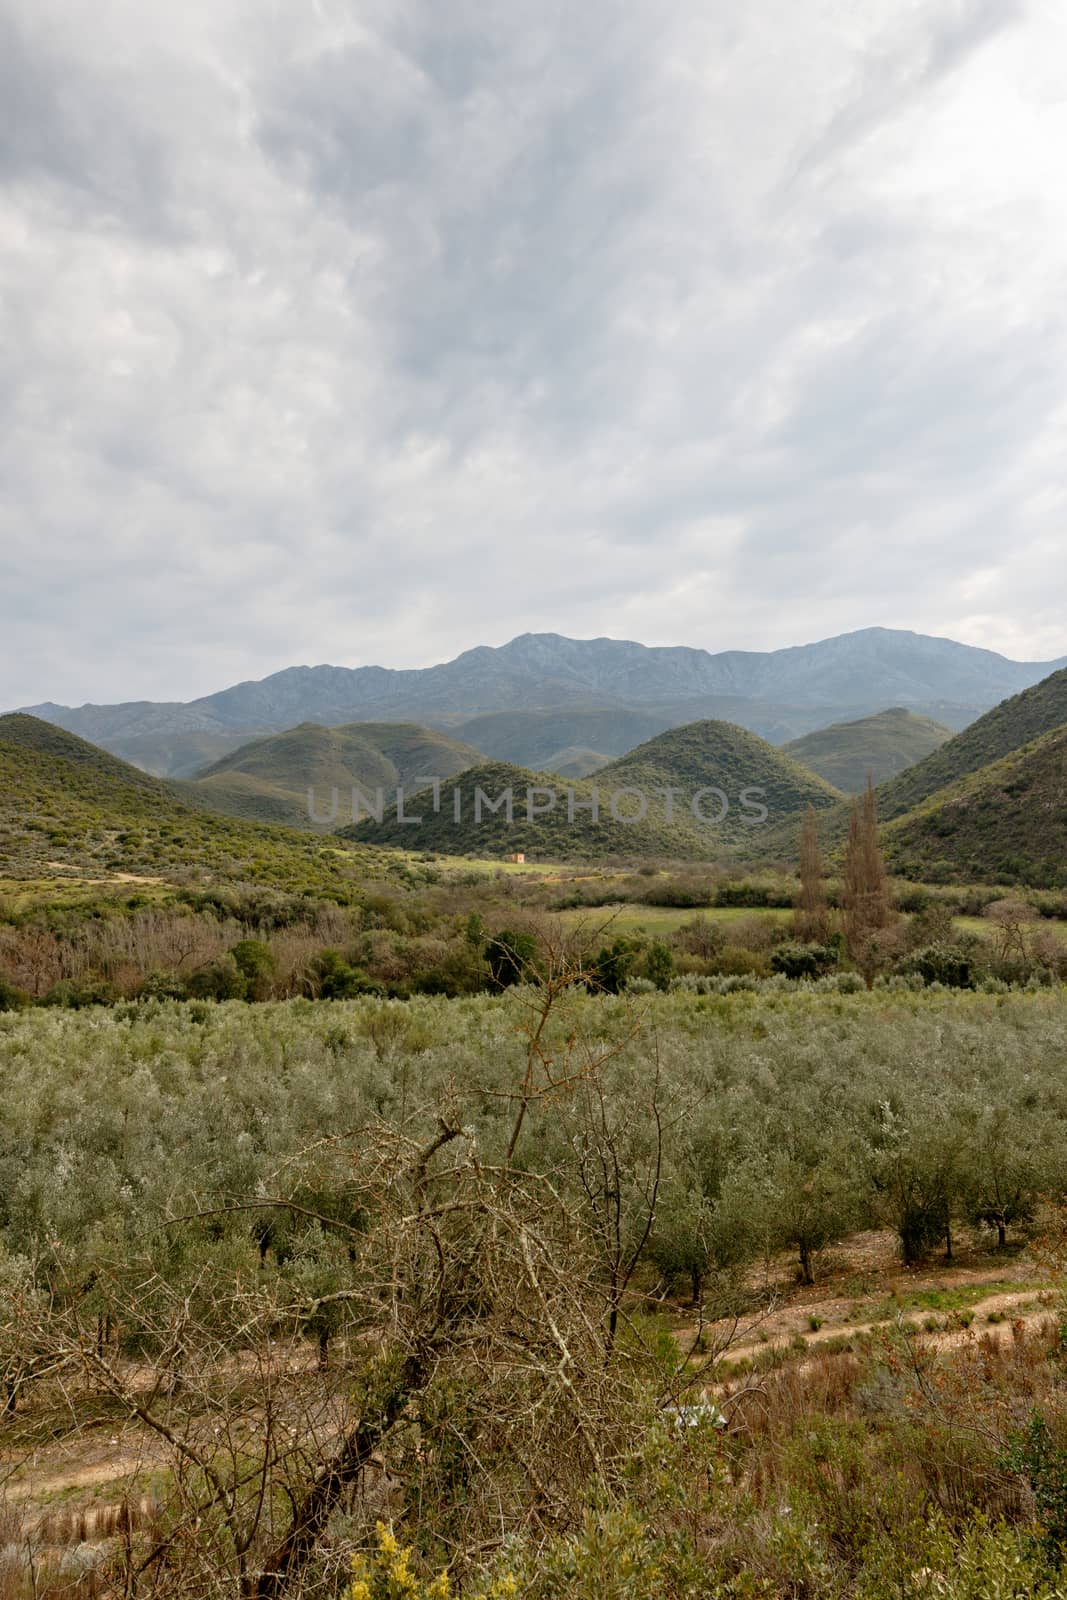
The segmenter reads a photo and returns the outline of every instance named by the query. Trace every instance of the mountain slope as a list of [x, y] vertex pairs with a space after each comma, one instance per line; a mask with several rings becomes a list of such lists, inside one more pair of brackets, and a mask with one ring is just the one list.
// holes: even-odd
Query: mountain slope
[[[936, 825], [928, 820], [945, 808], [953, 808], [974, 788], [991, 790], [976, 811], [967, 800], [968, 821], [957, 844], [943, 856], [947, 870], [958, 871], [965, 838], [970, 839], [974, 816], [990, 817], [1000, 805], [992, 799], [1001, 780], [1024, 791], [1031, 780], [1025, 772], [1020, 778], [1010, 766], [1013, 756], [1025, 757], [1033, 745], [1056, 735], [1067, 726], [1067, 670], [1060, 669], [1022, 693], [1008, 698], [915, 765], [877, 787], [878, 814], [883, 827], [899, 819], [901, 846], [897, 863], [900, 870], [925, 870], [940, 857], [933, 845], [933, 835], [938, 832], [947, 837], [954, 816], [964, 812], [952, 809]], [[756, 842], [769, 858], [796, 861], [798, 836], [791, 822], [784, 827], [764, 830]], [[819, 819], [819, 836], [828, 851], [840, 850], [847, 834], [849, 806], [843, 805], [825, 812]], [[1040, 809], [1033, 814], [1034, 840], [1019, 854], [1019, 840], [1003, 851], [1006, 863], [1014, 853], [1023, 864], [1049, 858], [1036, 833], [1044, 825]], [[1001, 830], [994, 826], [984, 844], [972, 843], [976, 871], [983, 858], [989, 871], [993, 837]], [[1020, 874], [1006, 865], [998, 873], [1010, 881]], [[1033, 777], [1039, 791], [1047, 789], [1046, 777], [1039, 772]], [[1004, 822], [1004, 832], [1009, 835], [1016, 824]], [[887, 829], [886, 839], [898, 836]]]
[[610, 758], [607, 754], [576, 746], [571, 746], [555, 752], [544, 763], [545, 770], [565, 778], [585, 778], [594, 774], [608, 763]]
[[841, 799], [840, 791], [765, 741], [735, 725], [714, 721], [701, 721], [658, 735], [602, 769], [596, 776], [599, 783], [655, 788], [677, 785], [693, 791], [710, 785], [726, 792], [733, 810], [738, 809], [741, 791], [751, 788], [760, 789], [760, 802], [767, 807], [770, 821], [802, 812], [809, 804], [820, 810], [836, 805]]
[[[714, 854], [714, 842], [703, 838], [684, 808], [669, 822], [661, 808], [651, 806], [647, 817], [630, 823], [611, 815], [611, 790], [597, 790], [597, 816], [593, 817], [594, 784], [587, 780], [571, 780], [506, 763], [489, 762], [467, 771], [442, 784], [437, 810], [430, 789], [415, 794], [405, 804], [405, 813], [420, 820], [416, 823], [398, 821], [395, 805], [387, 810], [381, 823], [369, 818], [340, 830], [341, 837], [359, 842], [455, 855], [502, 858], [519, 850], [533, 860], [565, 861], [622, 857], [689, 859]], [[507, 795], [511, 795], [511, 817], [507, 815]]]
[[893, 870], [907, 876], [938, 881], [956, 879], [1019, 883], [1047, 887], [1067, 885], [1067, 728], [1067, 724], [960, 779], [889, 824], [884, 833], [887, 857]]
[[780, 748], [845, 793], [860, 793], [865, 786], [869, 774], [876, 785], [884, 782], [931, 753], [952, 737], [952, 730], [933, 720], [898, 707], [852, 722], [834, 724], [791, 741]]
[[897, 817], [947, 786], [1067, 723], [1067, 668], [1052, 673], [1037, 684], [1005, 700], [916, 765], [879, 787], [879, 814], [885, 821]]
[[[295, 667], [184, 704], [139, 702], [74, 709], [48, 704], [29, 710], [107, 747], [190, 734], [232, 735], [281, 731], [308, 720], [333, 725], [364, 720], [451, 723], [489, 712], [559, 708], [656, 709], [687, 703], [690, 716], [727, 713], [770, 732], [773, 719], [785, 738], [827, 721], [825, 714], [813, 721], [798, 714], [820, 709], [834, 721], [875, 712], [889, 701], [961, 726], [997, 701], [1038, 681], [1063, 663], [1018, 663], [988, 651], [904, 631], [873, 628], [802, 646], [769, 652], [726, 651], [717, 654], [686, 647], [649, 648], [635, 642], [606, 639], [575, 640], [552, 634], [525, 634], [498, 648], [478, 647], [436, 667], [398, 671], [377, 667]], [[581, 733], [554, 738], [552, 749], [575, 743], [603, 749], [607, 741]]]
[[0, 717], [0, 867], [4, 876], [24, 878], [59, 872], [108, 881], [121, 874], [179, 883], [218, 882], [270, 884], [282, 889], [350, 898], [361, 876], [381, 874], [381, 866], [369, 851], [341, 857], [314, 835], [258, 827], [193, 808], [168, 783], [145, 774], [71, 734], [32, 717], [17, 714]]
[[246, 744], [205, 769], [187, 786], [201, 801], [230, 814], [261, 820], [282, 821], [301, 827], [309, 826], [308, 790], [312, 789], [320, 815], [329, 810], [332, 790], [349, 794], [354, 784], [371, 791], [379, 787], [388, 792], [434, 777], [445, 778], [485, 760], [482, 752], [447, 735], [411, 724], [361, 723], [332, 728], [306, 722], [296, 728]]
[[[833, 807], [841, 798], [836, 790], [754, 735], [726, 723], [700, 722], [659, 735], [596, 773], [592, 779], [568, 779], [504, 763], [488, 763], [467, 771], [443, 787], [436, 811], [429, 790], [415, 796], [408, 809], [422, 819], [418, 825], [402, 823], [392, 811], [380, 823], [369, 819], [343, 831], [346, 837], [455, 854], [504, 854], [519, 850], [543, 859], [590, 859], [607, 855], [709, 859], [735, 851], [757, 828], [763, 808], [776, 818], [799, 814], [806, 806]], [[489, 812], [483, 799], [480, 820], [475, 815], [476, 789], [492, 800], [512, 794], [512, 816]], [[590, 808], [595, 797], [598, 813], [594, 821]]]

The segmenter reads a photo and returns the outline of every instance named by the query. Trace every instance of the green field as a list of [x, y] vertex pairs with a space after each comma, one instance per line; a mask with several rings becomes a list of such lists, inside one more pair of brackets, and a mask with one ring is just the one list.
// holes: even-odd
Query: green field
[[784, 908], [699, 908], [657, 907], [631, 902], [576, 908], [570, 908], [558, 914], [567, 927], [595, 927], [609, 923], [614, 932], [622, 934], [643, 933], [650, 937], [662, 938], [676, 932], [682, 925], [700, 917], [715, 925], [728, 927], [758, 919], [769, 919], [786, 922], [793, 916], [792, 910]]

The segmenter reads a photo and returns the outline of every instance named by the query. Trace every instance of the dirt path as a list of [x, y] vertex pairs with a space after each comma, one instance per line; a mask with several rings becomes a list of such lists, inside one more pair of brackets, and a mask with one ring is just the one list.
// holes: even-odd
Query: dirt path
[[[832, 1340], [866, 1336], [877, 1330], [892, 1327], [898, 1319], [906, 1325], [917, 1326], [919, 1334], [927, 1341], [937, 1341], [946, 1347], [967, 1337], [972, 1330], [969, 1325], [950, 1330], [922, 1328], [922, 1319], [929, 1315], [951, 1317], [952, 1313], [944, 1314], [925, 1312], [921, 1307], [911, 1308], [902, 1307], [898, 1318], [885, 1318], [869, 1321], [838, 1321], [815, 1329], [785, 1328], [763, 1339], [732, 1346], [721, 1357], [729, 1363], [766, 1357], [769, 1352], [792, 1348], [799, 1336], [809, 1349]], [[1016, 1292], [1001, 1292], [975, 1302], [968, 1310], [974, 1325], [993, 1314], [1007, 1318], [1010, 1312], [1029, 1303], [1029, 1315], [1048, 1314], [1047, 1306], [1037, 1304], [1041, 1291], [1032, 1287]], [[1010, 1319], [999, 1325], [1010, 1333]], [[989, 1332], [998, 1331], [998, 1324], [987, 1324]]]

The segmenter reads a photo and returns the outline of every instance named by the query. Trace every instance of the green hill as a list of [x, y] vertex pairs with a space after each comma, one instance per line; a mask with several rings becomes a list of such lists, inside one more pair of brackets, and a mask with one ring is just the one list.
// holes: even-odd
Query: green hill
[[299, 827], [311, 827], [307, 791], [312, 790], [318, 815], [329, 814], [332, 790], [337, 789], [340, 803], [350, 802], [353, 784], [371, 792], [380, 787], [387, 793], [432, 777], [447, 778], [484, 760], [482, 752], [444, 733], [405, 723], [355, 723], [333, 728], [309, 722], [287, 731], [250, 742], [200, 772], [189, 786], [199, 800], [227, 814]]
[[60, 874], [109, 882], [125, 876], [170, 882], [249, 882], [346, 898], [361, 877], [380, 875], [386, 864], [367, 851], [346, 856], [325, 846], [320, 836], [229, 819], [188, 804], [176, 786], [146, 774], [72, 734], [25, 714], [0, 716], [0, 876], [21, 879]]
[[[1032, 687], [1005, 700], [915, 764], [877, 787], [878, 816], [883, 825], [915, 814], [917, 829], [905, 851], [903, 844], [896, 863], [903, 874], [908, 863], [937, 859], [920, 840], [928, 818], [944, 804], [955, 804], [958, 786], [974, 777], [1067, 724], [1067, 669], [1059, 669]], [[785, 826], [762, 829], [753, 852], [761, 858], [796, 862], [799, 834], [791, 819]], [[819, 820], [819, 835], [825, 849], [833, 855], [840, 851], [847, 836], [849, 807], [843, 804], [824, 813]], [[958, 874], [958, 862], [946, 855], [946, 869]], [[1025, 854], [1026, 862], [1046, 858], [1043, 852]], [[984, 846], [975, 856], [975, 860], [984, 859]]]
[[[650, 807], [647, 818], [629, 824], [611, 817], [611, 789], [599, 789], [597, 820], [591, 813], [594, 785], [590, 780], [570, 779], [505, 763], [491, 762], [470, 769], [441, 785], [439, 809], [433, 809], [433, 793], [427, 789], [413, 795], [404, 810], [421, 819], [418, 826], [397, 821], [395, 803], [386, 810], [381, 824], [369, 818], [340, 830], [342, 838], [445, 854], [502, 858], [518, 850], [537, 860], [574, 860], [624, 857], [687, 859], [709, 854], [708, 845], [687, 816], [681, 813], [669, 824], [661, 811]], [[489, 802], [499, 801], [511, 791], [513, 813], [508, 821], [505, 798], [499, 811], [490, 811]], [[546, 789], [556, 797], [552, 811], [539, 814], [547, 802]], [[568, 816], [568, 796], [573, 796], [574, 821]], [[528, 796], [536, 814], [528, 816]]]
[[[342, 831], [347, 837], [445, 853], [488, 855], [522, 851], [538, 859], [586, 859], [606, 856], [706, 859], [733, 852], [753, 835], [763, 806], [771, 816], [796, 815], [808, 805], [831, 807], [841, 799], [837, 791], [757, 737], [729, 724], [703, 721], [659, 735], [586, 779], [570, 779], [505, 763], [487, 763], [463, 773], [442, 788], [439, 807], [434, 811], [429, 790], [413, 798], [409, 810], [423, 819], [418, 826], [398, 822], [393, 809], [380, 824], [370, 818]], [[511, 790], [512, 818], [490, 811], [483, 800], [480, 821], [473, 814], [476, 788], [493, 800]], [[528, 809], [528, 791], [546, 791], [556, 796], [551, 808], [544, 793], [532, 794], [533, 816]], [[589, 808], [595, 795], [599, 808], [595, 822]], [[455, 821], [458, 791], [460, 821]]]
[[554, 752], [544, 763], [545, 770], [566, 778], [580, 778], [589, 777], [607, 764], [611, 758], [608, 754], [583, 747], [571, 746]]
[[822, 810], [841, 801], [840, 791], [764, 740], [734, 724], [717, 721], [699, 721], [660, 734], [604, 767], [596, 776], [599, 784], [632, 784], [649, 788], [680, 785], [692, 791], [709, 785], [723, 789], [732, 804], [723, 828], [728, 832], [752, 832], [751, 826], [740, 822], [740, 794], [744, 789], [758, 788], [770, 823], [801, 812], [809, 805]]
[[833, 724], [781, 745], [782, 750], [845, 793], [860, 793], [864, 788], [869, 774], [877, 786], [930, 754], [953, 737], [952, 730], [931, 719], [897, 707], [854, 721]]
[[879, 812], [884, 821], [895, 817], [915, 807], [940, 790], [1067, 723], [1067, 669], [1059, 670], [1021, 693], [1006, 699], [905, 772], [881, 785], [878, 796]]
[[886, 854], [892, 869], [900, 875], [937, 881], [964, 880], [1022, 883], [1046, 888], [1067, 885], [1067, 724], [962, 778], [892, 822], [883, 831]]

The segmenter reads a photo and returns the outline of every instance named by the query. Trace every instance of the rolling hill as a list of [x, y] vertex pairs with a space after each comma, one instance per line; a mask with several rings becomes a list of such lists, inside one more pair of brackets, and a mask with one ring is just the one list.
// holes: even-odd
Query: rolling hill
[[[406, 809], [421, 820], [416, 824], [399, 820], [392, 808], [380, 822], [370, 817], [341, 830], [346, 838], [451, 854], [502, 855], [518, 850], [539, 859], [566, 860], [604, 857], [702, 859], [731, 854], [756, 831], [764, 807], [773, 816], [797, 815], [808, 805], [831, 807], [841, 800], [839, 792], [754, 735], [729, 724], [702, 722], [662, 734], [597, 772], [593, 779], [562, 780], [557, 774], [501, 763], [484, 763], [443, 784], [436, 805], [429, 789], [416, 794]], [[507, 818], [505, 797], [510, 791], [512, 814]], [[489, 811], [488, 801], [500, 801], [501, 810]], [[590, 810], [595, 797], [598, 810], [595, 820]]]
[[692, 791], [704, 786], [718, 786], [733, 800], [746, 788], [760, 788], [762, 802], [774, 819], [801, 813], [809, 804], [820, 810], [839, 804], [842, 795], [833, 786], [772, 745], [736, 725], [715, 721], [700, 721], [658, 735], [597, 772], [597, 783], [644, 786], [650, 789], [678, 784]]
[[[410, 721], [449, 728], [495, 757], [540, 765], [552, 751], [574, 745], [617, 753], [635, 740], [696, 718], [730, 719], [774, 739], [790, 739], [827, 724], [876, 713], [889, 702], [962, 728], [1000, 699], [1023, 690], [1066, 662], [1018, 663], [989, 651], [901, 630], [870, 628], [810, 644], [766, 652], [658, 647], [611, 639], [576, 640], [553, 634], [525, 634], [498, 648], [476, 647], [439, 666], [401, 671], [377, 667], [298, 666], [185, 703], [139, 701], [75, 708], [46, 703], [25, 709], [158, 772], [187, 771], [188, 750], [174, 741], [178, 735], [247, 739], [312, 721], [332, 726], [358, 721]], [[660, 728], [629, 729], [620, 743], [577, 729], [556, 734], [542, 752], [494, 742], [465, 726], [485, 713], [561, 710], [653, 715]]]
[[1021, 883], [1045, 888], [1067, 885], [1067, 723], [956, 781], [891, 822], [882, 832], [890, 868], [904, 876], [935, 881], [968, 880]]
[[347, 900], [362, 880], [392, 869], [389, 861], [369, 850], [340, 855], [315, 835], [237, 821], [191, 806], [168, 782], [151, 777], [72, 734], [27, 715], [0, 716], [0, 876], [15, 879], [68, 875], [108, 884], [126, 878], [173, 883], [253, 883]]
[[605, 753], [575, 746], [571, 746], [555, 752], [544, 763], [544, 769], [565, 778], [582, 778], [591, 776], [607, 764], [611, 758]]
[[886, 821], [903, 814], [946, 787], [1004, 757], [1067, 723], [1067, 669], [1060, 669], [1044, 678], [1041, 682], [1005, 700], [911, 768], [880, 786], [878, 794], [879, 814]]
[[929, 718], [919, 716], [904, 708], [896, 707], [856, 721], [835, 724], [805, 735], [782, 746], [782, 750], [845, 793], [860, 793], [865, 786], [869, 774], [877, 786], [921, 760], [953, 737], [952, 730]]
[[199, 773], [187, 787], [198, 800], [228, 814], [263, 821], [283, 822], [298, 827], [311, 827], [308, 802], [309, 787], [316, 797], [316, 810], [323, 816], [330, 808], [332, 789], [342, 796], [358, 785], [369, 791], [380, 787], [387, 792], [433, 777], [446, 778], [485, 760], [482, 752], [443, 733], [404, 723], [358, 723], [331, 729], [310, 721], [288, 731], [246, 744]]
[[[691, 859], [710, 853], [688, 816], [680, 812], [671, 823], [653, 808], [645, 819], [630, 824], [612, 817], [609, 791], [600, 792], [597, 819], [591, 813], [594, 785], [588, 780], [566, 780], [553, 773], [536, 771], [507, 763], [486, 762], [442, 784], [437, 810], [431, 789], [415, 793], [405, 805], [406, 814], [420, 818], [418, 825], [400, 822], [391, 806], [380, 824], [372, 817], [341, 829], [339, 836], [359, 842], [447, 854], [503, 858], [519, 850], [533, 860], [575, 860], [613, 858]], [[552, 811], [541, 813], [549, 792], [556, 798]], [[507, 816], [505, 795], [512, 794], [511, 818]], [[568, 816], [568, 795], [573, 797], [574, 819]], [[534, 816], [526, 810], [531, 796]]]
[[[1040, 802], [1033, 811], [1033, 848], [1021, 850], [1016, 825], [999, 794], [1025, 793], [1032, 781], [1040, 795], [1048, 795], [1053, 776], [1042, 771], [1044, 743], [1067, 727], [1067, 670], [1059, 669], [1029, 689], [1007, 699], [911, 767], [880, 785], [875, 795], [886, 841], [894, 841], [894, 865], [904, 876], [941, 859], [945, 871], [967, 872], [961, 864], [968, 848], [975, 872], [991, 873], [1003, 881], [1025, 880], [1007, 866], [993, 867], [997, 835], [1004, 834], [1003, 862], [1015, 859], [1030, 871], [1036, 861], [1047, 862], [1053, 858], [1038, 837], [1045, 815]], [[797, 829], [791, 824], [767, 829], [754, 841], [757, 857], [795, 862], [798, 846]], [[847, 835], [849, 806], [842, 805], [824, 812], [819, 819], [819, 836], [828, 851], [839, 852]], [[957, 842], [942, 849], [936, 841], [951, 837]], [[989, 834], [982, 842], [974, 838], [976, 828]], [[1017, 756], [1024, 765], [1017, 771], [1011, 762]], [[1003, 821], [993, 824], [994, 814], [1000, 814]], [[1055, 806], [1051, 824], [1055, 835]], [[1036, 766], [1027, 766], [1032, 754]]]

